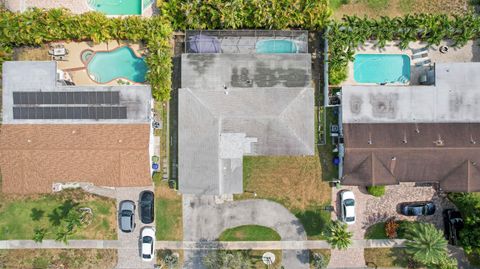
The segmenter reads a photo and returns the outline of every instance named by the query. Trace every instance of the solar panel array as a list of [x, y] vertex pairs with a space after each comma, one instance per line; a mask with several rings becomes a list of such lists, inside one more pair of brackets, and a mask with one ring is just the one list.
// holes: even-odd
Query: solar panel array
[[13, 99], [14, 105], [30, 105], [53, 104], [112, 104], [110, 105], [116, 104], [118, 105], [120, 101], [119, 92], [98, 92], [92, 91], [90, 92], [13, 92]]
[[90, 120], [105, 119], [127, 119], [127, 108], [120, 105], [120, 99], [119, 92], [96, 92], [93, 91], [89, 92], [13, 92], [13, 119], [86, 119]]

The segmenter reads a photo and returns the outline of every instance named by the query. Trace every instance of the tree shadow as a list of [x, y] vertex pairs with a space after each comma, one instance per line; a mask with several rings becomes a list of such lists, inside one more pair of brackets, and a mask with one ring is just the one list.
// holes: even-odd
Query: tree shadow
[[33, 221], [38, 221], [44, 216], [45, 212], [45, 211], [40, 209], [34, 208], [33, 209], [32, 207], [30, 216]]
[[49, 220], [53, 226], [58, 226], [61, 224], [62, 220], [65, 220], [69, 214], [71, 210], [77, 208], [79, 205], [79, 203], [72, 201], [74, 200], [69, 199], [64, 201], [61, 205], [54, 209], [48, 216]]
[[330, 220], [330, 212], [328, 212], [319, 208], [314, 208], [316, 209], [311, 209], [298, 213], [295, 215], [300, 221], [303, 225], [304, 229], [308, 236], [316, 236], [321, 235], [324, 231]]

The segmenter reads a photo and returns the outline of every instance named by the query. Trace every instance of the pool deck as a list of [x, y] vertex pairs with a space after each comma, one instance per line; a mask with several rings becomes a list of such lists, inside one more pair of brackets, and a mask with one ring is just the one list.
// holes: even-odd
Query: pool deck
[[[29, 8], [35, 7], [43, 9], [61, 8], [65, 8], [70, 10], [73, 14], [79, 14], [91, 11], [94, 11], [87, 3], [88, 0], [5, 0], [5, 4], [6, 8], [12, 11], [16, 12], [20, 11], [21, 13]], [[146, 17], [150, 17], [157, 13], [155, 5], [155, 1], [153, 1], [153, 4], [143, 10], [142, 16]]]
[[[117, 41], [104, 42], [106, 43], [94, 44], [91, 42], [80, 42], [64, 43], [65, 48], [69, 51], [69, 53], [66, 60], [62, 61], [57, 61], [58, 68], [68, 73], [76, 85], [118, 85], [117, 80], [112, 81], [108, 83], [102, 84], [94, 82], [88, 75], [85, 64], [81, 61], [81, 53], [85, 50], [89, 49], [95, 51], [111, 51], [122, 46], [129, 46], [135, 53], [139, 57], [141, 57], [142, 51], [145, 49], [142, 43], [132, 43], [124, 41], [117, 42]], [[139, 83], [132, 83], [132, 85], [143, 85]]]
[[[412, 53], [411, 49], [417, 49], [426, 47], [426, 43], [416, 42], [412, 42], [406, 50], [402, 50], [398, 47], [396, 42], [390, 42], [382, 49], [375, 47], [375, 42], [368, 42], [361, 46], [357, 47], [355, 54], [404, 54], [409, 56], [411, 60], [411, 80], [409, 85], [419, 85], [418, 81], [420, 76], [425, 73], [425, 70], [429, 69], [429, 66], [424, 66], [418, 67], [414, 64], [425, 59], [430, 59], [432, 67], [436, 63], [463, 62], [480, 62], [480, 46], [478, 45], [478, 41], [469, 41], [464, 47], [456, 49], [452, 47], [452, 42], [444, 41], [438, 46], [433, 46], [428, 49], [428, 57], [414, 60], [411, 59]], [[353, 62], [350, 62], [348, 68], [348, 79], [342, 84], [347, 85], [367, 85], [369, 84], [355, 82], [353, 72]], [[443, 54], [439, 52], [439, 46], [449, 46], [449, 50], [447, 53]]]

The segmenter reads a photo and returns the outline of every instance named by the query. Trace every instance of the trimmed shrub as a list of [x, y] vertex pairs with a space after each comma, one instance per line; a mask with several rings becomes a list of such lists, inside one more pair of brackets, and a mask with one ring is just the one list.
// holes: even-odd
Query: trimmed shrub
[[385, 186], [368, 186], [367, 189], [368, 193], [376, 197], [380, 197], [384, 195], [385, 193]]
[[392, 239], [397, 238], [397, 231], [400, 225], [396, 222], [395, 218], [391, 218], [387, 220], [385, 224], [385, 233], [388, 238]]

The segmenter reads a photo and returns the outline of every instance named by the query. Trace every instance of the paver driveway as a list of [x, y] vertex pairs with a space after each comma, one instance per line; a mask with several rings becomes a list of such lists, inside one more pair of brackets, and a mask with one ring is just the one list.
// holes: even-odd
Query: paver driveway
[[[265, 200], [246, 200], [242, 201], [226, 202], [222, 204], [216, 204], [213, 196], [203, 196], [183, 195], [183, 215], [184, 241], [211, 241], [216, 240], [225, 229], [232, 228], [237, 226], [254, 224], [269, 227], [277, 231], [284, 241], [299, 241], [307, 239], [305, 231], [299, 220], [284, 207], [277, 203]], [[282, 256], [282, 264], [287, 269], [296, 269], [309, 268], [309, 254], [307, 250], [284, 250]], [[206, 251], [185, 251], [185, 268], [203, 268], [201, 261], [202, 256], [206, 255]]]

